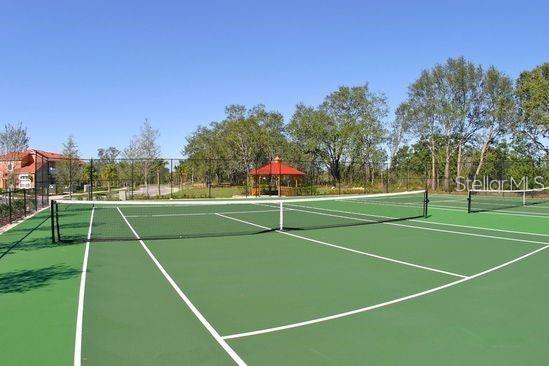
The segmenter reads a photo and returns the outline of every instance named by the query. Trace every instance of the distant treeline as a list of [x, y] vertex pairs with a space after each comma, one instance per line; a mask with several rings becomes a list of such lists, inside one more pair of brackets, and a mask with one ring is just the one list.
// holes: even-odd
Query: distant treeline
[[[324, 165], [335, 181], [339, 180], [343, 170], [342, 165], [373, 165], [389, 162], [391, 166], [424, 173], [430, 178], [431, 189], [448, 188], [452, 176], [479, 176], [505, 161], [530, 161], [547, 157], [549, 133], [549, 62], [521, 74], [517, 80], [513, 80], [493, 66], [486, 68], [457, 57], [422, 71], [416, 81], [409, 85], [407, 98], [398, 107], [393, 117], [389, 118], [386, 98], [383, 93], [373, 92], [367, 85], [351, 87], [343, 86], [326, 96], [323, 102], [317, 106], [298, 104], [290, 120], [286, 124], [281, 113], [266, 109], [262, 104], [249, 109], [241, 105], [227, 106], [224, 120], [200, 127], [188, 138], [182, 154], [195, 162], [221, 159], [231, 163], [224, 168], [228, 170], [241, 171], [280, 155], [287, 161], [314, 161]], [[436, 187], [440, 181], [444, 187]]]

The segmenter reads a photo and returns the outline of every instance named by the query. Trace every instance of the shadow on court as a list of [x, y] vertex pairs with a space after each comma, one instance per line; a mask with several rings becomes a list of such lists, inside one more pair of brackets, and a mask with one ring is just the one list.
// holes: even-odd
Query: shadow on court
[[0, 294], [15, 293], [22, 293], [47, 286], [57, 281], [71, 278], [80, 275], [81, 271], [75, 268], [64, 265], [55, 265], [38, 269], [13, 271], [2, 274], [0, 274]]

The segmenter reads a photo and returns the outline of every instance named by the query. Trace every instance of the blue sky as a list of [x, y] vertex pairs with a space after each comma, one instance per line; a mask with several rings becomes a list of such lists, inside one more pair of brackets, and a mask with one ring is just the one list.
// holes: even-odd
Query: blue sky
[[0, 123], [21, 121], [28, 127], [33, 147], [56, 151], [69, 134], [75, 135], [83, 157], [95, 156], [97, 148], [110, 146], [125, 147], [146, 117], [161, 133], [162, 156], [179, 157], [186, 138], [199, 125], [222, 119], [225, 105], [236, 103], [252, 106], [261, 103], [290, 117], [297, 102], [316, 105], [329, 93], [341, 85], [360, 85], [368, 82], [372, 90], [386, 93], [392, 111], [405, 98], [407, 86], [416, 79], [421, 70], [452, 57], [463, 56], [476, 63], [495, 66], [512, 77], [549, 60], [549, 2], [545, 1], [319, 1], [142, 1], [3, 1], [0, 5]]

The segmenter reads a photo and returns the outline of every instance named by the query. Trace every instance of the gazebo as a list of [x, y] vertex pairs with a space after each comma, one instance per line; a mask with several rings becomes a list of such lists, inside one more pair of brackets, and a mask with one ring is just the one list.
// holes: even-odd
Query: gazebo
[[[261, 178], [272, 177], [276, 177], [276, 191], [279, 196], [289, 196], [296, 195], [300, 179], [306, 174], [289, 165], [282, 163], [278, 155], [272, 162], [257, 169], [249, 170], [248, 175], [252, 177], [253, 182], [252, 187], [252, 195], [260, 196], [264, 191], [261, 186]], [[282, 182], [283, 177], [291, 178], [289, 182], [293, 179], [294, 187], [290, 186], [290, 183], [283, 187]], [[267, 193], [271, 195], [271, 192]], [[255, 184], [257, 180], [257, 185]]]

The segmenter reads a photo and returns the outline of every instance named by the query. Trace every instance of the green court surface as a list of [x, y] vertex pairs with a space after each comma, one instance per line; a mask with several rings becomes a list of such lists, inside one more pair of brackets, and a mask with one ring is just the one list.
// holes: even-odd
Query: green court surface
[[[237, 207], [175, 208], [157, 212], [154, 206], [77, 206], [62, 212], [61, 235], [72, 240], [52, 244], [49, 211], [43, 211], [0, 236], [0, 337], [2, 365], [162, 365], [201, 364], [300, 365], [306, 364], [509, 365], [549, 365], [549, 291], [549, 205], [520, 206], [485, 212], [468, 213], [466, 196], [431, 194], [427, 218], [415, 202], [386, 201], [368, 205], [344, 200], [295, 203], [284, 205], [284, 231], [276, 230], [280, 212], [276, 205], [264, 204], [252, 211]], [[384, 220], [372, 219], [372, 210]], [[403, 215], [391, 221], [396, 211]]]

